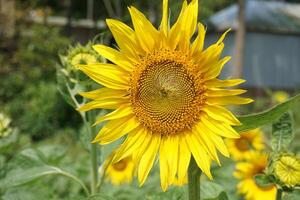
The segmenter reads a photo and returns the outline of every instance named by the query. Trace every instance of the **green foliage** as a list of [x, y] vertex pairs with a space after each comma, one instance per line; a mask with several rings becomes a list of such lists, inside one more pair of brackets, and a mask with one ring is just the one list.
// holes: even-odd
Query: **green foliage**
[[292, 118], [290, 113], [284, 113], [280, 118], [280, 119], [272, 124], [272, 137], [271, 144], [273, 151], [277, 152], [284, 151], [288, 149], [290, 144], [293, 139], [293, 127]]
[[[42, 150], [38, 150], [28, 149], [24, 150], [17, 155], [15, 157], [9, 164], [9, 168], [4, 178], [0, 179], [0, 190], [6, 190], [6, 195], [8, 194], [12, 187], [21, 186], [25, 184], [28, 185], [32, 182], [36, 183], [38, 179], [42, 178], [48, 175], [59, 175], [68, 178], [68, 180], [71, 180], [80, 187], [80, 190], [83, 195], [84, 192], [89, 193], [89, 192], [84, 183], [77, 177], [63, 169], [56, 166], [52, 166], [49, 162], [53, 162], [53, 154], [57, 148], [53, 148], [53, 146], [47, 146], [49, 147]], [[60, 178], [56, 178], [55, 181], [56, 184], [59, 183]], [[48, 155], [44, 154], [43, 151], [48, 153]], [[65, 188], [65, 186], [62, 187]]]
[[297, 95], [282, 103], [277, 105], [274, 107], [266, 111], [264, 111], [260, 113], [248, 115], [240, 116], [237, 118], [241, 121], [242, 125], [234, 128], [239, 132], [254, 129], [260, 127], [264, 125], [270, 124], [276, 120], [280, 118], [281, 115], [291, 109], [294, 104], [299, 101], [300, 101], [300, 94]]
[[106, 195], [102, 194], [94, 194], [96, 195], [92, 195], [88, 197], [88, 200], [112, 200], [114, 199]]
[[267, 188], [274, 184], [274, 180], [269, 176], [264, 174], [256, 174], [254, 178], [257, 185], [263, 188]]
[[216, 198], [204, 199], [207, 200], [228, 200], [228, 197], [226, 193], [225, 192], [221, 192]]
[[224, 198], [224, 195], [222, 194], [224, 191], [223, 187], [220, 185], [211, 181], [203, 181], [201, 184], [200, 188], [201, 194], [201, 198], [205, 199], [206, 200], [218, 200], [220, 198]]
[[74, 126], [75, 128], [78, 121], [78, 117], [63, 101], [57, 91], [55, 81], [55, 66], [58, 59], [57, 52], [65, 48], [70, 42], [70, 40], [62, 36], [58, 28], [43, 26], [33, 26], [29, 27], [18, 27], [23, 29], [16, 41], [17, 45], [16, 50], [7, 54], [3, 54], [3, 58], [0, 65], [7, 66], [7, 71], [0, 71], [1, 86], [0, 89], [0, 103], [4, 110], [13, 118], [12, 125], [17, 125], [22, 134], [26, 133], [32, 135], [38, 139], [48, 136], [67, 126]]

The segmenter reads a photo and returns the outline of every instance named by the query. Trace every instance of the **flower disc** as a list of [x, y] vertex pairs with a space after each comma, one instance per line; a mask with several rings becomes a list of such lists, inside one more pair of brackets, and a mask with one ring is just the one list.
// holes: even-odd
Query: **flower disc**
[[153, 132], [165, 135], [179, 133], [191, 127], [199, 118], [204, 96], [204, 90], [195, 84], [196, 78], [187, 68], [191, 68], [195, 66], [190, 62], [187, 62], [184, 56], [181, 56], [176, 52], [171, 53], [167, 51], [162, 51], [151, 55], [146, 56], [143, 60], [137, 67], [138, 70], [133, 73], [131, 96], [133, 109], [136, 116], [143, 125]]

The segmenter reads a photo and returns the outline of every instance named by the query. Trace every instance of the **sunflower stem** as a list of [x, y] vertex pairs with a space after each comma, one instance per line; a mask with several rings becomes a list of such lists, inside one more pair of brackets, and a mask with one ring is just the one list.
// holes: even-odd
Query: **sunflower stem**
[[281, 200], [282, 199], [282, 195], [283, 193], [282, 189], [277, 189], [276, 198], [276, 200]]
[[198, 167], [193, 157], [192, 157], [189, 165], [188, 174], [188, 188], [189, 200], [200, 200], [200, 180], [201, 172]]
[[[90, 144], [90, 148], [91, 166], [91, 193], [92, 195], [97, 193], [98, 172], [98, 155], [97, 144], [91, 143]], [[95, 136], [95, 132], [92, 128], [90, 123], [88, 122], [92, 120], [92, 117], [90, 113], [87, 114], [89, 114], [86, 118], [86, 115], [84, 115], [83, 120], [86, 127], [88, 133], [91, 139], [93, 139]]]

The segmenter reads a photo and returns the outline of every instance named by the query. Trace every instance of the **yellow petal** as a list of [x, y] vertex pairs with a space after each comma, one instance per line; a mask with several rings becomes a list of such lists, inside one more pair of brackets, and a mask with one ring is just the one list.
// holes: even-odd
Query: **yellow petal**
[[163, 191], [166, 191], [169, 184], [168, 180], [169, 174], [169, 168], [167, 156], [168, 156], [168, 148], [167, 150], [165, 143], [166, 139], [167, 138], [163, 137], [161, 139], [160, 151], [159, 158], [160, 170], [160, 174], [161, 186]]
[[186, 133], [185, 136], [186, 141], [191, 152], [199, 168], [206, 174], [208, 178], [212, 179], [212, 176], [210, 170], [210, 161], [209, 157], [197, 139], [192, 132], [190, 133]]
[[159, 134], [153, 134], [150, 142], [140, 161], [139, 165], [138, 174], [138, 179], [141, 187], [142, 184], [143, 185], [152, 167], [158, 151], [160, 145], [161, 135]]
[[144, 14], [139, 11], [135, 8], [134, 7], [130, 7], [129, 10], [136, 35], [139, 42], [141, 46], [145, 51], [150, 52], [154, 47], [157, 40], [158, 42], [158, 37], [159, 35], [157, 29], [155, 29], [151, 23], [144, 15]]
[[129, 133], [126, 139], [118, 149], [115, 154], [114, 159], [113, 157], [113, 162], [117, 162], [130, 155], [135, 151], [143, 144], [146, 137], [149, 133], [142, 128], [140, 126]]
[[214, 133], [223, 137], [232, 138], [239, 138], [240, 136], [231, 126], [225, 123], [219, 122], [221, 121], [216, 121], [213, 119], [205, 115], [204, 114], [201, 118], [201, 122], [202, 121], [204, 126], [205, 126], [209, 129]]
[[253, 102], [253, 100], [249, 98], [246, 98], [234, 96], [227, 96], [225, 97], [209, 97], [207, 98], [207, 102], [208, 104], [217, 105], [234, 105], [247, 104]]
[[195, 32], [197, 24], [198, 18], [198, 0], [192, 0], [189, 4], [187, 8], [183, 17], [183, 21], [181, 29], [182, 33], [180, 42], [179, 44], [181, 49], [185, 50], [189, 49], [190, 44], [190, 40], [193, 35]]
[[203, 112], [204, 110], [207, 114], [209, 116], [215, 119], [215, 120], [230, 124], [231, 125], [241, 125], [241, 124], [237, 118], [229, 111], [225, 108], [220, 106], [214, 105], [205, 105], [203, 108]]
[[197, 37], [192, 44], [191, 49], [191, 55], [196, 54], [202, 52], [204, 44], [204, 40], [206, 32], [205, 27], [200, 23], [198, 23], [198, 33]]
[[139, 46], [135, 33], [130, 27], [123, 23], [117, 20], [111, 19], [107, 19], [106, 22], [113, 35], [116, 42], [120, 48], [122, 52], [127, 55], [129, 54], [131, 56], [135, 58], [137, 57], [137, 53], [141, 51], [141, 49]]
[[209, 89], [206, 91], [206, 95], [212, 97], [217, 97], [228, 96], [232, 96], [242, 94], [246, 92], [246, 90], [240, 89]]
[[183, 16], [187, 7], [187, 2], [188, 1], [184, 0], [181, 11], [177, 20], [170, 30], [169, 43], [170, 48], [173, 50], [176, 48], [179, 42], [180, 38], [181, 35], [179, 34], [181, 27], [182, 22], [183, 20]]
[[212, 79], [207, 81], [206, 80], [205, 84], [208, 88], [217, 87], [229, 87], [238, 85], [245, 82], [245, 80], [241, 79], [236, 79], [222, 80], [216, 79]]
[[218, 44], [222, 43], [227, 34], [227, 33], [231, 31], [230, 27], [226, 32], [222, 34], [222, 35], [219, 39], [216, 44]]
[[116, 90], [104, 87], [99, 89], [87, 92], [81, 92], [78, 94], [86, 98], [91, 99], [98, 99], [98, 100], [102, 99], [117, 98], [121, 98], [129, 94], [128, 93], [128, 92], [124, 90]]
[[79, 66], [79, 69], [83, 71], [86, 74], [92, 79], [100, 84], [112, 89], [121, 90], [127, 90], [129, 87], [129, 82], [128, 75], [122, 71], [120, 71], [116, 65], [110, 64], [106, 64], [103, 63], [99, 64], [95, 64], [83, 65]]
[[206, 72], [213, 69], [218, 65], [223, 49], [224, 49], [224, 45], [222, 42], [220, 45], [216, 45], [216, 44], [210, 46], [205, 50], [196, 54], [194, 54], [194, 59], [197, 64], [198, 62], [199, 68], [200, 69], [198, 69], [200, 73], [208, 73]]
[[187, 50], [188, 49], [190, 44], [190, 40], [195, 31], [197, 25], [198, 11], [198, 0], [192, 0], [191, 4], [190, 2], [185, 8], [185, 2], [183, 5], [182, 11], [178, 18], [177, 22], [174, 25], [171, 29], [170, 34], [170, 43], [175, 43], [172, 45], [172, 49], [176, 48], [178, 42], [179, 48], [183, 50]]
[[132, 158], [135, 164], [135, 166], [139, 166], [139, 163], [144, 153], [148, 147], [152, 139], [152, 133], [150, 132], [146, 129], [144, 129], [146, 132], [146, 137], [145, 137], [143, 142], [138, 149], [134, 152], [133, 151]]
[[116, 64], [116, 65], [120, 67], [124, 70], [129, 72], [132, 71], [133, 67], [133, 63], [126, 57], [120, 52], [110, 47], [103, 45], [95, 45], [94, 44], [93, 49], [105, 58]]
[[168, 9], [168, 0], [163, 0], [163, 13], [160, 27], [160, 31], [162, 31], [166, 37], [168, 36], [169, 28], [169, 24]]
[[228, 56], [222, 59], [215, 65], [210, 68], [209, 69], [206, 73], [204, 77], [205, 80], [209, 80], [217, 77], [220, 73], [225, 64], [232, 58]]
[[94, 100], [86, 104], [79, 108], [77, 108], [77, 110], [85, 112], [86, 111], [94, 109], [115, 109], [125, 104], [130, 102], [130, 100], [125, 98], [108, 98], [106, 99], [100, 99]]
[[179, 137], [179, 147], [178, 170], [178, 179], [182, 180], [183, 179], [186, 177], [188, 168], [190, 161], [191, 153], [187, 145], [184, 137], [180, 136]]
[[220, 136], [217, 135], [209, 129], [202, 123], [200, 123], [198, 124], [200, 128], [207, 136], [208, 137], [214, 142], [214, 145], [224, 156], [229, 157], [229, 153], [227, 148], [223, 140]]
[[196, 137], [203, 148], [211, 157], [214, 160], [220, 165], [220, 161], [218, 157], [216, 149], [214, 144], [206, 134], [203, 130], [201, 126], [201, 123], [199, 123], [194, 126], [192, 130], [195, 137]]
[[119, 108], [108, 114], [97, 119], [98, 120], [94, 123], [97, 124], [98, 124], [104, 121], [108, 120], [112, 120], [125, 117], [129, 115], [133, 114], [132, 108], [131, 108], [130, 104], [123, 104], [125, 105], [121, 105], [123, 106]]
[[179, 140], [178, 136], [174, 135], [176, 136], [167, 136], [165, 141], [164, 144], [168, 150], [167, 157], [168, 164], [169, 168], [168, 183], [172, 183], [174, 180], [175, 176], [177, 172], [178, 157], [178, 153], [179, 143], [178, 145]]
[[99, 132], [93, 142], [98, 142], [101, 144], [107, 144], [112, 142], [120, 138], [126, 134], [133, 130], [139, 126], [139, 123], [135, 117], [136, 116], [128, 116], [123, 118], [109, 121]]

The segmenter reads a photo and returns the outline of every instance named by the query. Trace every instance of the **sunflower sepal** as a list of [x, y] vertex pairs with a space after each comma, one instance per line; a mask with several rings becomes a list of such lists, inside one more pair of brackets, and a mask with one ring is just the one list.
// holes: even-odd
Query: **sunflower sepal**
[[255, 183], [260, 187], [263, 188], [269, 188], [273, 186], [274, 186], [275, 180], [273, 176], [272, 175], [264, 174], [260, 173], [262, 174], [258, 174], [254, 176]]

